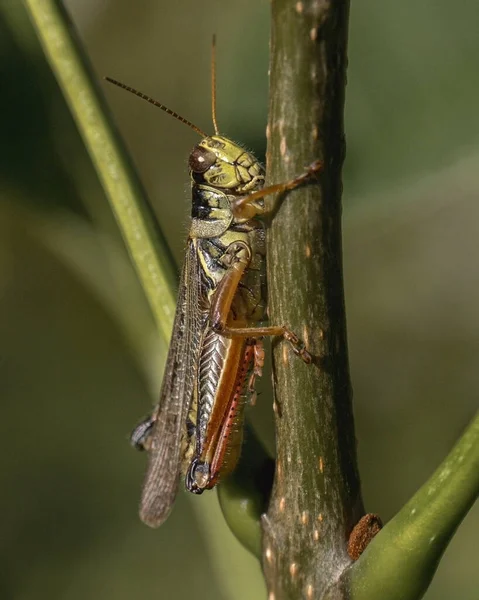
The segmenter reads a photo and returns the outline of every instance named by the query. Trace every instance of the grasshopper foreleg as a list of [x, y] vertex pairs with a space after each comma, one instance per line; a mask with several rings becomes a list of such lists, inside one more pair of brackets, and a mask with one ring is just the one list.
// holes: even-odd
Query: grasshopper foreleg
[[295, 189], [306, 181], [312, 176], [322, 170], [323, 166], [322, 161], [318, 160], [312, 163], [302, 174], [289, 181], [268, 186], [235, 200], [232, 205], [233, 214], [237, 217], [242, 218], [251, 218], [266, 212], [263, 206], [256, 202], [268, 195], [274, 194], [278, 194]]

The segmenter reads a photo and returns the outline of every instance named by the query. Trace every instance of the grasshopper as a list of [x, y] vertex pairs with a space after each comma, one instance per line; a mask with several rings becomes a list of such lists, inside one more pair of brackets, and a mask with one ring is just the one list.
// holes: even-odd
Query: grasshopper
[[263, 336], [280, 336], [290, 343], [294, 352], [307, 364], [312, 359], [301, 340], [285, 326], [261, 326], [266, 311], [265, 265], [265, 228], [259, 217], [265, 214], [264, 196], [283, 192], [299, 186], [322, 167], [320, 162], [313, 163], [302, 175], [286, 183], [264, 187], [264, 169], [252, 154], [219, 133], [216, 118], [215, 67], [215, 44], [213, 39], [212, 64], [212, 117], [215, 135], [208, 135], [191, 122], [141, 92], [111, 78], [107, 80], [158, 107], [190, 127], [203, 138], [193, 149], [189, 156], [192, 196], [192, 213], [184, 263], [181, 275], [176, 312], [159, 401], [151, 415], [136, 427], [131, 436], [131, 442], [136, 448], [147, 451], [149, 460], [140, 502], [140, 517], [148, 526], [157, 527], [163, 523], [171, 511], [178, 489], [179, 474], [183, 473], [187, 490], [196, 494], [212, 488], [236, 466], [242, 446], [242, 424], [246, 393], [254, 394], [255, 378], [261, 375], [264, 362]]

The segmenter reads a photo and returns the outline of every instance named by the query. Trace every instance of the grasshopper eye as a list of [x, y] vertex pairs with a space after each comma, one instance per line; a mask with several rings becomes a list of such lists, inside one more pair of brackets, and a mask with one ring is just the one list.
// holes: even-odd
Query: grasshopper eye
[[216, 155], [212, 152], [198, 145], [193, 150], [190, 155], [189, 160], [189, 166], [191, 170], [196, 173], [203, 173], [207, 171], [217, 160]]

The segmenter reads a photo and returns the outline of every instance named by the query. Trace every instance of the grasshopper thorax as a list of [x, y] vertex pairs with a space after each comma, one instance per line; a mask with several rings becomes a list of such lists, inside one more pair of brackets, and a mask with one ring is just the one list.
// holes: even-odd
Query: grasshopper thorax
[[240, 195], [263, 188], [264, 182], [264, 169], [254, 156], [227, 138], [217, 135], [205, 138], [193, 148], [189, 158], [189, 167], [191, 176], [194, 183], [201, 184], [228, 191], [228, 193]]

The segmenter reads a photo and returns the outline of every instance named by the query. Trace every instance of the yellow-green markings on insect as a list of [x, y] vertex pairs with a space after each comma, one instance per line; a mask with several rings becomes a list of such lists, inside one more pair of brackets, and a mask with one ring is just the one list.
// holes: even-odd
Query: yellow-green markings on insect
[[265, 319], [266, 298], [265, 279], [265, 228], [259, 217], [265, 213], [263, 198], [268, 194], [279, 193], [295, 188], [321, 169], [321, 162], [315, 162], [300, 176], [290, 181], [264, 188], [264, 169], [253, 155], [218, 132], [215, 105], [215, 44], [213, 39], [212, 74], [212, 110], [215, 135], [208, 135], [191, 122], [144, 94], [111, 78], [106, 80], [148, 101], [189, 126], [203, 138], [190, 153], [189, 164], [192, 186], [192, 213], [172, 335], [159, 400], [151, 415], [136, 427], [131, 436], [132, 445], [148, 452], [148, 464], [140, 506], [141, 520], [153, 527], [161, 525], [170, 513], [176, 496], [180, 472], [184, 475], [186, 488], [197, 495], [214, 487], [222, 477], [234, 470], [241, 450], [243, 414], [247, 395], [254, 396], [255, 378], [261, 376], [264, 362], [263, 336], [280, 336], [289, 342], [294, 352], [306, 363], [311, 363], [311, 357], [302, 341], [285, 326], [262, 326], [258, 324]]

